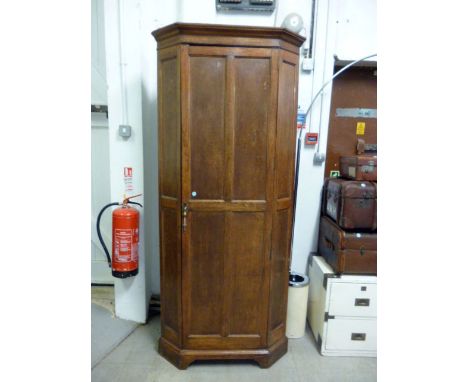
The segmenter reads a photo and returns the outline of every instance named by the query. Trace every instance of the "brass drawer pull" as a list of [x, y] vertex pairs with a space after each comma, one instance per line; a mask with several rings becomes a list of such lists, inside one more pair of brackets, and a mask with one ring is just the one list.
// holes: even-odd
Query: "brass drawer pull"
[[355, 301], [355, 306], [369, 306], [370, 302], [370, 299], [362, 299], [356, 298]]
[[365, 341], [366, 337], [366, 333], [352, 333], [351, 336], [351, 340], [356, 341]]

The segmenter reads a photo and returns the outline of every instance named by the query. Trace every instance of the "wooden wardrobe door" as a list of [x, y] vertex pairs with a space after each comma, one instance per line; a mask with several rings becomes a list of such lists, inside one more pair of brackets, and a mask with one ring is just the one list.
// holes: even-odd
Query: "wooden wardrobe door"
[[185, 228], [182, 234], [184, 259], [183, 266], [184, 345], [190, 348], [259, 348], [266, 345], [267, 335], [269, 264], [274, 178], [274, 154], [277, 60], [271, 49], [253, 48], [193, 47], [184, 48], [182, 56], [182, 188], [183, 202], [188, 208]]

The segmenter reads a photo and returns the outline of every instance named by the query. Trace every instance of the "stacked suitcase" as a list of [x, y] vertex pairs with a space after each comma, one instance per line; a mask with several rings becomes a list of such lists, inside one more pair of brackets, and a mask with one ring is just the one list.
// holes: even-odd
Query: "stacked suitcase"
[[377, 275], [377, 155], [355, 155], [340, 158], [340, 178], [329, 178], [325, 180], [322, 198], [322, 213], [319, 234], [319, 253], [333, 269], [338, 274], [344, 274]]
[[373, 155], [357, 155], [340, 158], [340, 178], [329, 178], [325, 180], [322, 199], [322, 214], [320, 223], [318, 252], [320, 256], [312, 256], [308, 265], [310, 281], [307, 317], [321, 354], [328, 356], [376, 356], [377, 304], [377, 175], [377, 157]]

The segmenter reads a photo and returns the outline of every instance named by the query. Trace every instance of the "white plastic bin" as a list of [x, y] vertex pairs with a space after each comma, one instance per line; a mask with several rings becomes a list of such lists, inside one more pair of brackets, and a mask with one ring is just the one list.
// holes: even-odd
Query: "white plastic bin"
[[307, 308], [309, 285], [309, 278], [304, 274], [294, 272], [290, 272], [289, 278], [288, 299], [287, 313], [286, 330], [286, 336], [289, 338], [300, 338], [304, 336], [306, 324]]

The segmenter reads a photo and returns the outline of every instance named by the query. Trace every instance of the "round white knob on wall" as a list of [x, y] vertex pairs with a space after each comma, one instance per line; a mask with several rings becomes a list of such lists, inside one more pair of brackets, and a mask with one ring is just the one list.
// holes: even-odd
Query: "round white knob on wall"
[[285, 18], [282, 24], [282, 27], [287, 29], [295, 33], [299, 33], [303, 28], [303, 20], [301, 16], [299, 14], [295, 13], [289, 13]]

